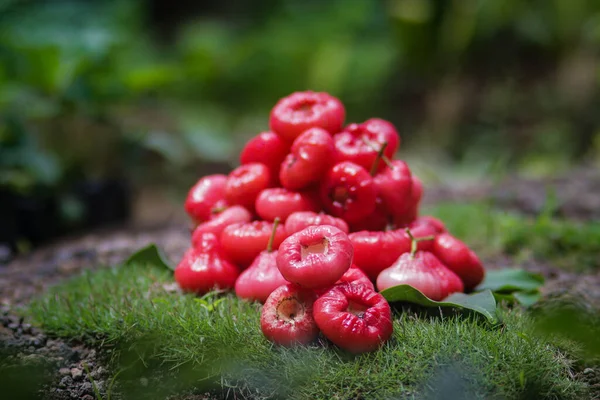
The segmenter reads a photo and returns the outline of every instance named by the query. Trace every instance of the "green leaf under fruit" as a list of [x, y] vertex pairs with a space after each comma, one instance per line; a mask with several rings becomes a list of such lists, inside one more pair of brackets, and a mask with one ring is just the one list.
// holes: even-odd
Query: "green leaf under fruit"
[[124, 263], [124, 265], [139, 264], [148, 264], [166, 268], [172, 270], [176, 269], [168, 260], [156, 244], [153, 243], [149, 245], [140, 249], [132, 254]]
[[522, 305], [526, 307], [530, 307], [531, 306], [539, 301], [541, 297], [541, 293], [538, 290], [530, 292], [521, 291], [513, 293], [514, 299]]
[[491, 270], [486, 271], [486, 275], [484, 280], [475, 290], [477, 291], [490, 290], [503, 293], [520, 291], [531, 292], [538, 290], [544, 283], [544, 278], [539, 274], [533, 273], [522, 269], [506, 268], [505, 269]]
[[418, 290], [408, 285], [399, 285], [380, 291], [384, 298], [390, 302], [407, 302], [416, 304], [427, 307], [447, 307], [470, 310], [482, 315], [489, 321], [493, 323], [498, 322], [498, 317], [496, 311], [496, 302], [494, 296], [490, 290], [472, 294], [456, 293], [439, 302], [430, 299]]

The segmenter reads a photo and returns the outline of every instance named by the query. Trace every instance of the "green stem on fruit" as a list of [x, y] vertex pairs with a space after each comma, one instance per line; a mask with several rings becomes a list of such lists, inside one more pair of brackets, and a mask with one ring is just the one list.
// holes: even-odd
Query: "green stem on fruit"
[[381, 147], [378, 152], [376, 158], [373, 163], [370, 171], [370, 175], [374, 177], [378, 169], [379, 163], [388, 144], [386, 140], [381, 146]]
[[[394, 169], [394, 167], [390, 160], [387, 156], [383, 154], [383, 144], [381, 149], [377, 149], [377, 147], [363, 136], [361, 139], [364, 143], [372, 149], [382, 153], [380, 158], [384, 161], [384, 162], [390, 169]], [[387, 145], [387, 142], [385, 142], [385, 145]]]
[[417, 251], [418, 242], [435, 239], [435, 236], [432, 235], [418, 238], [415, 238], [409, 228], [408, 227], [404, 229], [411, 241], [411, 245], [410, 256], [414, 257]]
[[273, 251], [273, 244], [276, 233], [277, 228], [280, 222], [280, 218], [278, 217], [277, 217], [274, 219], [272, 232], [267, 245], [267, 252], [270, 253]]

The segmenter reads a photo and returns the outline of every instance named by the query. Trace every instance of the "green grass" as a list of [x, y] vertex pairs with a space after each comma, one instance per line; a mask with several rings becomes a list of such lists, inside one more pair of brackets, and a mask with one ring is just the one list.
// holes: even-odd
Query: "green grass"
[[210, 390], [223, 397], [235, 391], [237, 397], [258, 398], [326, 399], [345, 398], [431, 398], [431, 394], [470, 393], [472, 398], [523, 398], [579, 399], [585, 397], [586, 385], [571, 378], [569, 361], [560, 351], [535, 335], [528, 317], [517, 310], [503, 310], [504, 324], [495, 328], [480, 320], [464, 316], [429, 316], [407, 312], [396, 314], [393, 338], [379, 351], [359, 356], [351, 356], [323, 342], [311, 346], [289, 349], [273, 346], [261, 334], [259, 323], [260, 305], [241, 301], [230, 295], [211, 294], [202, 298], [165, 291], [163, 284], [173, 281], [169, 271], [140, 266], [128, 266], [88, 273], [56, 287], [43, 297], [31, 303], [29, 314], [51, 334], [79, 340], [111, 351], [113, 371], [118, 371], [119, 391], [131, 391], [125, 398], [149, 397], [157, 398], [159, 388], [150, 393], [136, 384], [141, 376], [158, 376], [165, 392], [187, 390], [199, 392]]
[[581, 272], [600, 268], [600, 220], [583, 223], [562, 219], [551, 218], [548, 212], [535, 217], [530, 217], [498, 209], [484, 202], [477, 203], [446, 203], [424, 209], [422, 213], [433, 215], [442, 219], [450, 232], [464, 241], [481, 255], [485, 257], [492, 257], [503, 253], [512, 255], [516, 262], [522, 261], [533, 257], [539, 260], [548, 261], [550, 265]]

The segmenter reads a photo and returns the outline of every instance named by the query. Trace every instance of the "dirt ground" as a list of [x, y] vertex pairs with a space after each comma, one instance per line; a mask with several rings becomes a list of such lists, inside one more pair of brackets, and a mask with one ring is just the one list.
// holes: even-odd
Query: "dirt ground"
[[[23, 361], [33, 366], [49, 365], [43, 397], [50, 399], [95, 399], [92, 380], [103, 393], [110, 383], [110, 374], [97, 351], [78, 344], [50, 338], [18, 316], [17, 308], [48, 287], [85, 269], [97, 268], [121, 262], [134, 250], [154, 242], [174, 261], [179, 259], [189, 244], [189, 228], [183, 215], [174, 212], [168, 221], [162, 220], [158, 223], [146, 222], [142, 225], [112, 227], [75, 237], [63, 239], [15, 260], [6, 266], [0, 266], [0, 349], [4, 353], [4, 365]], [[557, 214], [562, 217], [580, 220], [600, 220], [600, 171], [589, 167], [575, 170], [568, 174], [551, 180], [530, 180], [510, 178], [498, 184], [486, 183], [459, 189], [441, 186], [426, 189], [425, 203], [431, 204], [445, 200], [492, 199], [500, 207], [533, 214], [538, 213], [544, 206], [549, 187], [553, 190], [558, 199]], [[543, 274], [548, 279], [544, 291], [547, 296], [577, 293], [587, 298], [600, 309], [600, 271], [582, 276], [552, 267], [551, 263], [531, 262], [521, 266]], [[490, 265], [506, 265], [510, 259], [483, 260]], [[600, 378], [600, 373], [589, 368], [585, 372]], [[206, 398], [202, 396], [186, 398]]]

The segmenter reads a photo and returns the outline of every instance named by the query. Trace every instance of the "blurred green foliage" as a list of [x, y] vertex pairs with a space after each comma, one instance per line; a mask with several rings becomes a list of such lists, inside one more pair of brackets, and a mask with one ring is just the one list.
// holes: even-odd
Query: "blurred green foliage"
[[[185, 171], [198, 175], [198, 160], [235, 162], [235, 155], [248, 137], [267, 127], [269, 109], [278, 98], [300, 89], [326, 90], [340, 97], [347, 106], [349, 120], [359, 121], [375, 115], [396, 122], [409, 148], [437, 143], [440, 159], [475, 163], [492, 158], [502, 160], [507, 167], [539, 168], [540, 162], [559, 167], [599, 151], [600, 116], [596, 111], [600, 103], [600, 3], [593, 0], [452, 0], [335, 0], [329, 1], [273, 0], [255, 8], [250, 0], [221, 5], [221, 12], [199, 13], [171, 27], [172, 37], [163, 35], [150, 16], [148, 3], [134, 0], [112, 1], [2, 1], [0, 7], [0, 185], [24, 191], [40, 184], [51, 186], [68, 179], [125, 175], [132, 179], [176, 182]], [[240, 14], [236, 8], [253, 10], [251, 15]]]

